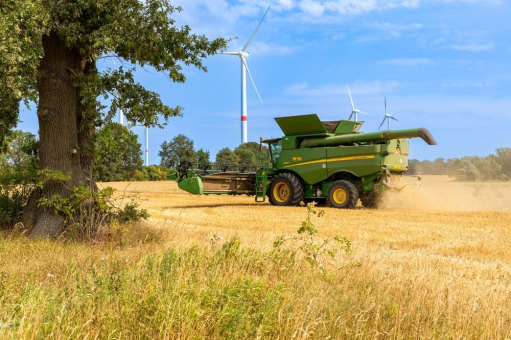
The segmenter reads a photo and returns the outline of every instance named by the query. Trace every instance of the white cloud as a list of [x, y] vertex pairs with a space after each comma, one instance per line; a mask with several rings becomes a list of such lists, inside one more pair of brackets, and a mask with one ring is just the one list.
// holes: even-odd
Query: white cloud
[[449, 3], [457, 2], [474, 3], [478, 3], [494, 5], [502, 4], [503, 2], [503, 0], [439, 0], [440, 2]]
[[404, 66], [417, 66], [421, 65], [430, 66], [435, 65], [437, 64], [433, 61], [429, 59], [425, 58], [397, 58], [395, 59], [381, 60], [376, 63], [383, 65]]
[[450, 47], [455, 50], [461, 51], [476, 52], [491, 52], [495, 46], [495, 44], [493, 43], [470, 43], [468, 44], [461, 44], [451, 45]]
[[357, 36], [357, 42], [362, 43], [371, 43], [378, 42], [384, 39], [391, 39], [400, 38], [407, 32], [412, 32], [424, 28], [424, 25], [419, 23], [401, 24], [397, 24], [385, 22], [379, 22], [375, 23], [372, 23], [364, 26], [370, 29], [371, 31], [369, 35]]
[[297, 51], [300, 47], [281, 45], [274, 44], [272, 43], [258, 42], [254, 42], [250, 49], [258, 55], [284, 55], [291, 54]]
[[407, 8], [416, 7], [420, 4], [420, 0], [336, 0], [326, 1], [324, 5], [327, 10], [341, 14], [350, 15], [355, 15], [376, 10], [383, 10], [395, 8], [399, 7], [403, 7]]
[[417, 23], [405, 24], [407, 25], [399, 24], [389, 23], [383, 22], [385, 23], [375, 23], [371, 25], [374, 29], [375, 28], [386, 31], [402, 31], [415, 30], [420, 29], [424, 27], [424, 25]]
[[321, 4], [313, 0], [302, 0], [299, 4], [300, 9], [307, 14], [309, 14], [315, 17], [321, 17], [325, 10], [325, 7]]
[[[335, 95], [347, 95], [347, 88], [345, 84], [325, 84], [313, 87], [306, 82], [291, 84], [285, 89], [284, 94], [289, 95], [293, 95], [315, 97], [327, 97]], [[379, 81], [381, 80], [369, 81], [359, 80], [350, 84], [349, 84], [351, 92], [358, 95], [380, 94], [385, 93], [392, 92], [402, 84], [396, 81]]]
[[498, 83], [488, 81], [486, 82], [463, 81], [446, 81], [442, 83], [443, 88], [444, 87], [459, 88], [480, 88], [493, 86], [497, 84]]

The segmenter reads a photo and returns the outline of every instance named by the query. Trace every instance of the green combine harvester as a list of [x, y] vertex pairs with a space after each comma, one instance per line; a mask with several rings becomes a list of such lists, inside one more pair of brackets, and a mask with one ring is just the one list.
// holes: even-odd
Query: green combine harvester
[[[382, 193], [394, 185], [407, 170], [409, 149], [408, 138], [422, 138], [429, 146], [438, 144], [426, 128], [382, 131], [367, 133], [358, 132], [364, 122], [347, 120], [333, 121], [321, 121], [316, 114], [297, 116], [274, 118], [284, 134], [281, 138], [261, 140], [260, 149], [260, 166], [251, 166], [228, 164], [209, 164], [182, 162], [177, 173], [172, 175], [170, 179], [177, 181], [180, 189], [196, 195], [207, 194], [254, 195], [256, 202], [265, 202], [268, 196], [270, 204], [281, 206], [294, 206], [313, 201], [338, 208], [355, 208], [359, 199], [365, 207], [377, 207]], [[263, 150], [263, 143], [268, 144], [268, 150]]]

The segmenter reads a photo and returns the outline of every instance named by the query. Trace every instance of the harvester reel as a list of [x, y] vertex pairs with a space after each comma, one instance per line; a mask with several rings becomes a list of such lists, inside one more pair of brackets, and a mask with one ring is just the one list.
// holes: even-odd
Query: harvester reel
[[331, 207], [339, 208], [344, 209], [353, 209], [357, 204], [359, 196], [356, 186], [352, 183], [346, 180], [339, 180], [332, 183], [328, 190], [327, 197], [327, 204]]
[[283, 173], [274, 177], [271, 182], [268, 194], [270, 203], [273, 205], [282, 206], [298, 206], [303, 200], [304, 193], [303, 186], [300, 181], [295, 175], [288, 173]]

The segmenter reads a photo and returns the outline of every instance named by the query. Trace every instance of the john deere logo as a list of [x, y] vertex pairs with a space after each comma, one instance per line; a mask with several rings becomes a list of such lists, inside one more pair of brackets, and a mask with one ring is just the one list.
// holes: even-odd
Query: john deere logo
[[292, 160], [295, 161], [301, 161], [302, 159], [302, 157], [293, 157]]

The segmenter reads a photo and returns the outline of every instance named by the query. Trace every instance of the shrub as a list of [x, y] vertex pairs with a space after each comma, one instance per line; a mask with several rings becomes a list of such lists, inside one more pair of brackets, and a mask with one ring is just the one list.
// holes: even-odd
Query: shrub
[[26, 165], [15, 166], [4, 166], [0, 168], [0, 228], [9, 229], [13, 227], [16, 222], [20, 219], [24, 209], [33, 190], [36, 177], [37, 177], [37, 171], [32, 164], [24, 164]]

